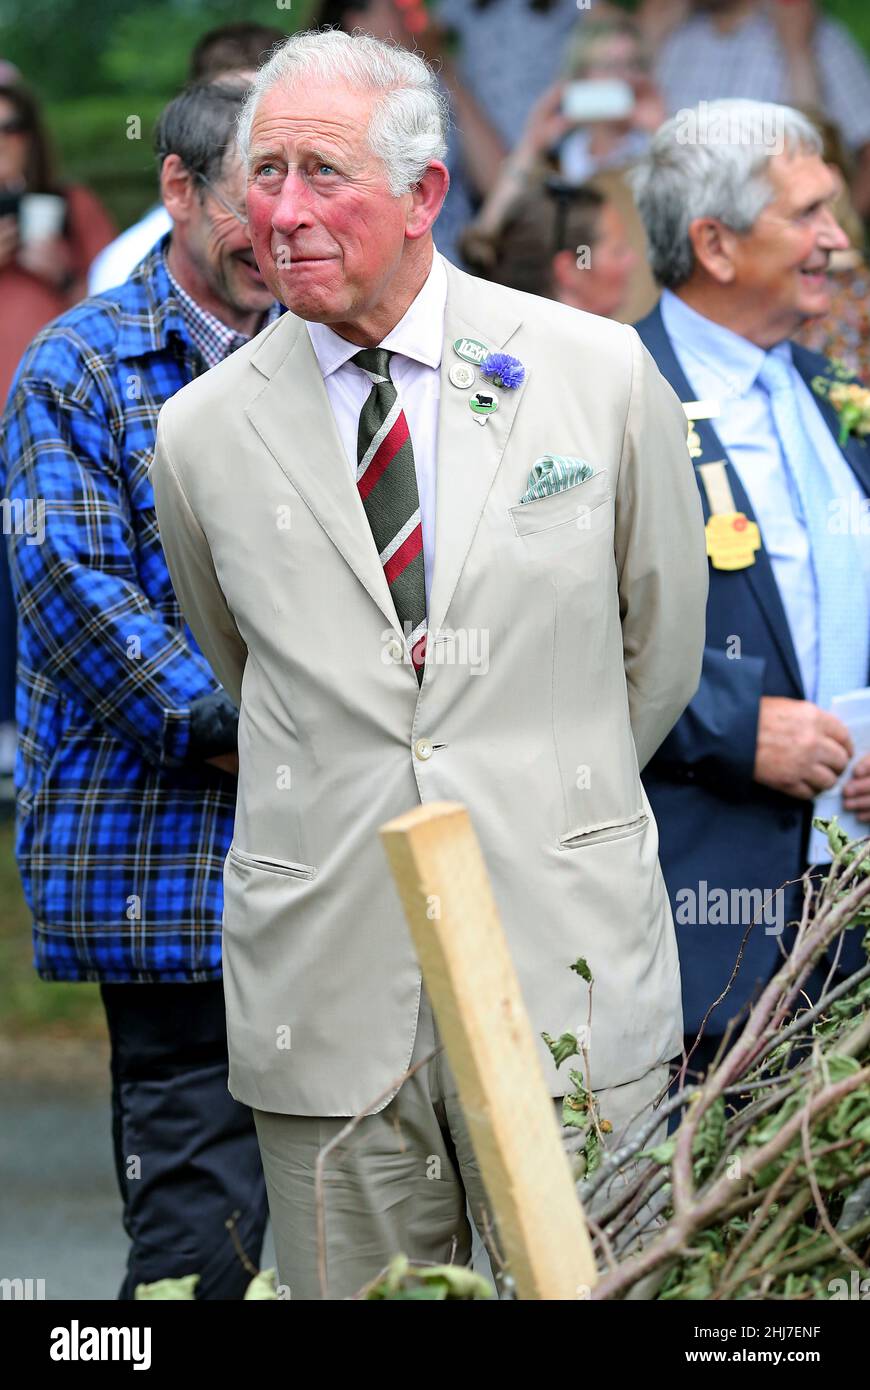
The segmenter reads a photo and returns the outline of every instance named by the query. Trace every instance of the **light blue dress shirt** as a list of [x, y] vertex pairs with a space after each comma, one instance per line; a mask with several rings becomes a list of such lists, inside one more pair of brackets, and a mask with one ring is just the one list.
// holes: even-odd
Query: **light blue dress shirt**
[[[788, 622], [807, 700], [816, 699], [818, 668], [818, 608], [807, 534], [801, 519], [800, 506], [775, 428], [768, 394], [756, 379], [766, 352], [753, 343], [698, 313], [667, 289], [661, 297], [661, 316], [677, 357], [696, 399], [718, 401], [721, 414], [711, 422], [746, 492], [761, 531]], [[772, 350], [788, 365], [808, 440], [831, 479], [831, 486], [846, 519], [865, 516], [865, 497], [819, 410], [815, 398], [793, 364], [791, 346], [787, 340]], [[864, 574], [870, 595], [870, 533], [861, 525], [858, 540]]]

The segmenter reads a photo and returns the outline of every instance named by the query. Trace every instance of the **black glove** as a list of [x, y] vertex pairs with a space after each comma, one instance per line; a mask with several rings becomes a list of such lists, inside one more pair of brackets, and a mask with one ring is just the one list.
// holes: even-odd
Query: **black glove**
[[238, 710], [224, 690], [220, 689], [192, 702], [190, 708], [190, 735], [187, 757], [188, 762], [199, 762], [221, 754], [237, 752]]

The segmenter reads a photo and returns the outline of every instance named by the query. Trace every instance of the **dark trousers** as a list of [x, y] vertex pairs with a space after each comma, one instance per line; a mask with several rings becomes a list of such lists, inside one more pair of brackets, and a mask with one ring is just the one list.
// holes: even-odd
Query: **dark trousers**
[[131, 1242], [126, 1275], [118, 1297], [132, 1300], [136, 1284], [198, 1273], [197, 1297], [206, 1300], [241, 1299], [252, 1276], [238, 1252], [227, 1222], [233, 1219], [238, 1242], [252, 1265], [258, 1269], [267, 1216], [267, 1199], [252, 1111], [232, 1098], [227, 1088], [228, 1062], [222, 982], [161, 985], [128, 984], [100, 986], [111, 1040], [113, 1138], [116, 1169], [123, 1202], [123, 1224]]

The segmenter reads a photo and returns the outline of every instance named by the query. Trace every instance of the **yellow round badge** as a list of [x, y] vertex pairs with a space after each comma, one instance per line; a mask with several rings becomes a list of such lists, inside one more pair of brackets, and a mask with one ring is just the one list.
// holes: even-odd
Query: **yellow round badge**
[[723, 570], [736, 570], [745, 568], [755, 563], [755, 552], [761, 547], [761, 537], [757, 523], [750, 521], [742, 511], [710, 515], [705, 528], [707, 553], [714, 567]]

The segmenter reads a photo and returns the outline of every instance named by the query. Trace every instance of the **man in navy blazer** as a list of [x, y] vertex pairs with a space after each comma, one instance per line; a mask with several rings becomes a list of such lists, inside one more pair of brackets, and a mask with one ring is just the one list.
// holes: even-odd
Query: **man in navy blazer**
[[[830, 253], [849, 244], [830, 210], [837, 182], [821, 156], [821, 141], [810, 121], [788, 107], [729, 100], [678, 113], [659, 130], [633, 178], [654, 272], [664, 290], [659, 305], [636, 329], [688, 412], [690, 443], [707, 524], [710, 567], [706, 650], [698, 693], [645, 771], [644, 781], [660, 831], [660, 856], [678, 927], [687, 1049], [706, 1017], [704, 1040], [690, 1064], [707, 1063], [731, 1019], [738, 1016], [774, 972], [803, 898], [800, 877], [809, 864], [826, 858], [821, 835], [811, 829], [814, 797], [837, 782], [853, 755], [849, 730], [827, 709], [832, 695], [867, 686], [870, 633], [870, 447], [854, 435], [839, 447], [840, 419], [816, 380], [833, 372], [826, 359], [788, 341], [800, 324], [830, 308], [826, 271]], [[856, 761], [842, 795], [843, 806], [870, 822], [870, 758]], [[844, 940], [839, 968], [857, 968], [859, 943], [853, 931]], [[728, 986], [745, 936], [739, 971]]]

